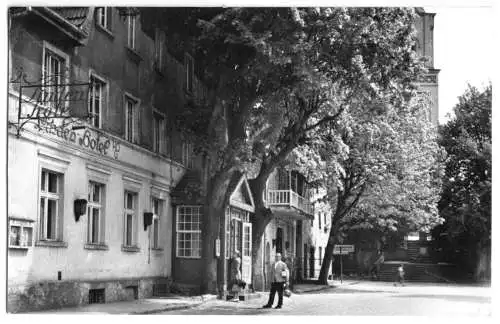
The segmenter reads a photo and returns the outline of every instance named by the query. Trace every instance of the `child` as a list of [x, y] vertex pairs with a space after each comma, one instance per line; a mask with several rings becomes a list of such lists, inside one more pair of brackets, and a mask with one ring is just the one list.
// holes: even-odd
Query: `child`
[[[403, 264], [402, 264], [398, 267], [397, 272], [397, 281], [402, 285], [400, 286], [404, 286], [404, 276], [405, 274]], [[396, 286], [396, 283], [394, 283], [394, 286]]]

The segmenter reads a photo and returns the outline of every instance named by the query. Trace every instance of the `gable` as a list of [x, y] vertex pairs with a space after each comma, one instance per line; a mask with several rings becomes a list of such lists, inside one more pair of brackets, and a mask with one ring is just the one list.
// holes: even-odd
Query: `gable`
[[254, 202], [248, 182], [245, 176], [242, 176], [239, 181], [234, 190], [231, 194], [230, 199], [230, 205], [243, 209], [250, 212], [255, 212]]

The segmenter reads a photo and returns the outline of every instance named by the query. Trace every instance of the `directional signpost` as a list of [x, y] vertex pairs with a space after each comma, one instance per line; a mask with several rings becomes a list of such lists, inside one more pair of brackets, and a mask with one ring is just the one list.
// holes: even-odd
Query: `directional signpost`
[[343, 268], [342, 255], [346, 255], [350, 253], [353, 253], [355, 249], [354, 250], [354, 245], [334, 245], [334, 249], [333, 254], [336, 255], [340, 255], [340, 267], [341, 275], [340, 273], [341, 282], [342, 284], [343, 276]]

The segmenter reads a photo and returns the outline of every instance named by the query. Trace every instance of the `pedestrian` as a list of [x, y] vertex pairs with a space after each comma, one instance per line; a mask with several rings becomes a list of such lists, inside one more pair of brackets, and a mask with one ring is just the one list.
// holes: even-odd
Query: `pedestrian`
[[381, 250], [378, 250], [377, 254], [377, 258], [370, 272], [373, 279], [377, 280], [379, 276], [381, 266], [384, 262], [385, 261], [384, 254]]
[[231, 261], [231, 291], [233, 295], [233, 301], [235, 302], [239, 302], [239, 294], [241, 289], [240, 285], [241, 279], [242, 281], [241, 266], [241, 261], [240, 252], [236, 250]]
[[271, 289], [269, 294], [269, 298], [267, 304], [262, 307], [265, 308], [271, 308], [274, 302], [274, 298], [277, 291], [278, 293], [278, 303], [275, 309], [281, 309], [283, 304], [283, 292], [288, 280], [289, 276], [289, 271], [287, 265], [282, 261], [282, 257], [281, 253], [277, 253], [275, 257], [275, 262], [271, 269], [271, 276], [272, 280]]
[[403, 264], [400, 264], [400, 265], [397, 270], [397, 280], [394, 284], [394, 286], [396, 286], [396, 282], [398, 282], [402, 285], [400, 286], [404, 286], [404, 279], [405, 273], [404, 269]]

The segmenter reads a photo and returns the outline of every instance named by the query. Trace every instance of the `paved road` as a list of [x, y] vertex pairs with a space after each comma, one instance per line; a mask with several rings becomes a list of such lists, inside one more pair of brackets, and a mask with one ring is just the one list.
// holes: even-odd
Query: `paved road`
[[163, 313], [170, 315], [263, 315], [346, 315], [352, 316], [367, 315], [371, 316], [380, 315], [386, 316], [390, 315], [411, 316], [417, 315], [434, 316], [491, 316], [491, 303], [490, 288], [476, 287], [440, 286], [427, 285], [396, 287], [388, 284], [373, 284], [336, 288], [331, 288], [318, 292], [296, 294], [289, 298], [285, 298], [284, 308], [279, 310], [271, 309], [260, 309], [267, 300], [267, 296], [245, 302], [234, 303], [217, 300], [204, 304], [192, 309]]

